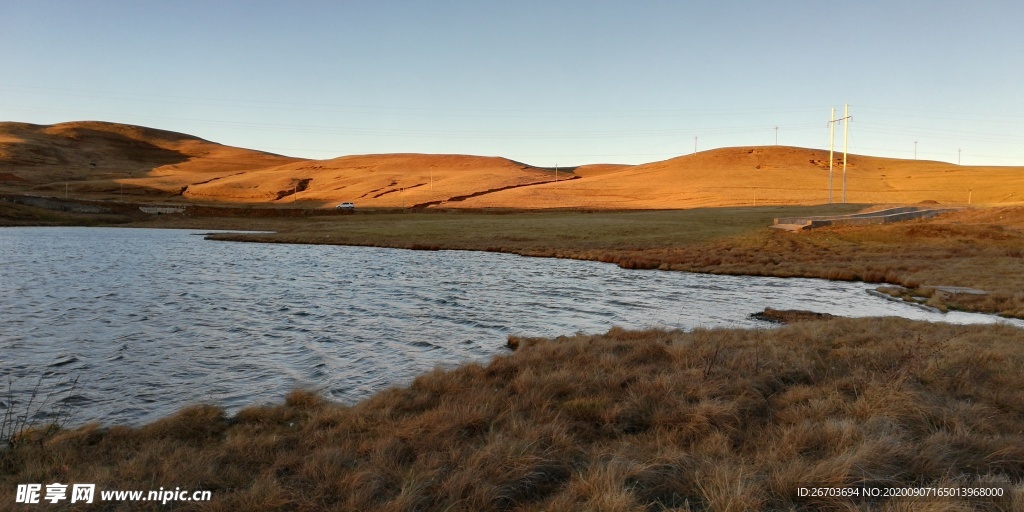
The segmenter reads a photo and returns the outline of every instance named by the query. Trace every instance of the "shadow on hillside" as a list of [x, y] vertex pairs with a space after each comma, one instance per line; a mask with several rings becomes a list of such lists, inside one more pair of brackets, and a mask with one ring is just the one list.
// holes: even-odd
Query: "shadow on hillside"
[[63, 167], [77, 170], [116, 171], [128, 170], [137, 171], [148, 171], [156, 167], [184, 162], [191, 157], [177, 151], [162, 148], [152, 143], [116, 133], [88, 128], [78, 128], [68, 135], [43, 137], [39, 133], [34, 137], [10, 144], [6, 148], [7, 155], [0, 163], [0, 169], [7, 168], [24, 170], [23, 167]]

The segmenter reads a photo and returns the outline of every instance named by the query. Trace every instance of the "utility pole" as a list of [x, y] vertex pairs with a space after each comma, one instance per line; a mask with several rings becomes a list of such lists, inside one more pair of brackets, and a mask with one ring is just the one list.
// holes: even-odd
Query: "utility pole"
[[834, 137], [835, 110], [834, 106], [831, 110], [831, 116], [829, 124], [830, 130], [830, 150], [829, 173], [829, 204], [833, 204], [833, 169]]
[[848, 124], [851, 118], [849, 114], [849, 105], [845, 103], [843, 123], [844, 121], [844, 142], [843, 165], [843, 197], [842, 202], [846, 204], [846, 179], [847, 157], [848, 128]]
[[834, 154], [834, 127], [836, 121], [844, 121], [844, 142], [843, 165], [843, 203], [846, 203], [846, 171], [847, 149], [847, 140], [848, 133], [847, 128], [847, 124], [850, 118], [849, 113], [849, 106], [846, 104], [843, 118], [837, 120], [835, 117], [835, 108], [831, 108], [831, 118], [829, 123], [830, 129], [830, 150], [829, 173], [829, 203], [833, 204], [833, 182]]

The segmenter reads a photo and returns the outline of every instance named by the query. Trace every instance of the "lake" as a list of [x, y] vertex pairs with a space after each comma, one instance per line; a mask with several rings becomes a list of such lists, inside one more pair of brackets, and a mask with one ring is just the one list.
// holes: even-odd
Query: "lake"
[[[217, 403], [232, 411], [248, 405], [279, 402], [295, 387], [315, 389], [343, 403], [352, 403], [388, 386], [401, 385], [429, 369], [485, 360], [504, 351], [507, 335], [545, 336], [603, 332], [615, 325], [628, 328], [771, 327], [748, 316], [765, 308], [802, 309], [848, 316], [891, 316], [963, 323], [1001, 321], [991, 316], [961, 313], [939, 314], [866, 294], [873, 285], [822, 280], [719, 276], [673, 272], [626, 270], [610, 264], [464, 251], [416, 251], [360, 247], [235, 243], [204, 240], [200, 231], [76, 227], [72, 228], [0, 228], [0, 378], [5, 390], [10, 379], [21, 396], [42, 377], [41, 394], [53, 393], [76, 410], [72, 421], [137, 424], [152, 421], [193, 403]], [[68, 381], [79, 378], [73, 392]]]

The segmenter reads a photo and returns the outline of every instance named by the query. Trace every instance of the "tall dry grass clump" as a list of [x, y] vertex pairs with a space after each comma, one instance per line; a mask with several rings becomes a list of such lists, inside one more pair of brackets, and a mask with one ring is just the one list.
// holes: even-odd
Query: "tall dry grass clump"
[[70, 421], [73, 412], [72, 401], [78, 382], [78, 377], [62, 379], [47, 386], [49, 390], [43, 390], [44, 376], [40, 375], [36, 379], [34, 385], [27, 386], [22, 382], [16, 382], [13, 377], [8, 376], [6, 382], [0, 383], [0, 419], [0, 450], [12, 448], [25, 443], [32, 442], [62, 429]]
[[[0, 471], [0, 508], [10, 506], [15, 485], [30, 482], [96, 482], [99, 488], [146, 489], [162, 486], [214, 491], [211, 503], [177, 503], [183, 510], [525, 510], [647, 511], [652, 510], [1019, 510], [1024, 501], [1024, 331], [1006, 326], [959, 326], [894, 319], [835, 319], [802, 322], [774, 330], [612, 331], [550, 340], [520, 338], [517, 352], [450, 371], [437, 370], [350, 407], [337, 406], [306, 392], [293, 392], [282, 406], [249, 408], [230, 418], [216, 407], [198, 406], [141, 428], [85, 426], [5, 453]], [[798, 487], [1004, 486], [1007, 495], [990, 499], [857, 499], [800, 497]], [[141, 503], [107, 503], [107, 510], [138, 509]]]

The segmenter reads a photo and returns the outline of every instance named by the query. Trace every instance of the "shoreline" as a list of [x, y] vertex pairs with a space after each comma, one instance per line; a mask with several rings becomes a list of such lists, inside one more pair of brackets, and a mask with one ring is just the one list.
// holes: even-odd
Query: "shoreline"
[[[805, 277], [879, 284], [878, 292], [943, 311], [956, 310], [1024, 319], [1024, 277], [1018, 270], [1024, 261], [1024, 207], [988, 207], [949, 213], [929, 219], [888, 225], [831, 227], [790, 234], [767, 228], [772, 218], [792, 214], [809, 215], [824, 212], [852, 212], [866, 205], [835, 205], [814, 207], [743, 207], [685, 210], [594, 211], [588, 210], [531, 211], [380, 211], [306, 217], [290, 212], [288, 217], [195, 217], [168, 215], [133, 216], [129, 218], [66, 213], [22, 207], [20, 225], [91, 225], [248, 231], [244, 234], [216, 234], [207, 238], [220, 241], [364, 246], [420, 250], [472, 250], [612, 263], [627, 269], [675, 270], [709, 274], [775, 277]], [[0, 213], [0, 224], [11, 224], [13, 215]], [[986, 293], [959, 293], [959, 289], [977, 289]]]
[[1024, 436], [1021, 422], [1024, 336], [1017, 328], [997, 325], [959, 326], [890, 318], [857, 319], [812, 317], [785, 311], [795, 322], [775, 329], [611, 330], [603, 334], [519, 339], [516, 352], [449, 370], [436, 370], [347, 407], [305, 391], [293, 391], [278, 405], [248, 407], [229, 417], [220, 406], [196, 405], [141, 426], [91, 424], [67, 430], [25, 432], [11, 449], [0, 449], [0, 503], [12, 500], [16, 483], [95, 482], [98, 489], [174, 487], [211, 492], [216, 510], [425, 509], [429, 510], [592, 509], [613, 498], [621, 510], [639, 510], [653, 502], [680, 509], [715, 509], [731, 504], [746, 510], [811, 509], [886, 503], [912, 508], [916, 500], [906, 497], [870, 501], [848, 495], [807, 499], [796, 491], [801, 486], [999, 488], [1004, 495], [994, 498], [955, 498], [955, 504], [1013, 509], [1024, 502]]
[[[447, 370], [434, 370], [351, 405], [339, 405], [307, 391], [293, 391], [280, 404], [248, 407], [231, 416], [215, 405], [193, 405], [153, 422], [135, 426], [90, 424], [68, 429], [23, 431], [10, 449], [0, 449], [0, 502], [12, 502], [17, 484], [96, 482], [98, 489], [165, 487], [212, 492], [207, 509], [295, 510], [344, 509], [598, 509], [639, 510], [653, 503], [682, 510], [739, 507], [745, 510], [841, 508], [881, 503], [846, 497], [803, 498], [796, 488], [809, 483], [833, 488], [896, 487], [997, 488], [1006, 494], [993, 499], [957, 498], [956, 505], [1013, 508], [1024, 505], [1024, 431], [1018, 411], [1024, 408], [1024, 333], [1015, 326], [942, 324], [894, 318], [830, 318], [786, 310], [769, 315], [795, 322], [773, 329], [622, 330], [548, 338], [515, 338], [516, 351]], [[992, 288], [970, 280], [984, 267], [1011, 288], [1017, 286], [1019, 228], [992, 228], [991, 211], [883, 227], [831, 228], [803, 234], [774, 233], [762, 225], [766, 211], [717, 210], [713, 212], [433, 214], [378, 214], [366, 223], [356, 216], [321, 219], [150, 219], [144, 222], [97, 222], [110, 227], [273, 230], [269, 233], [238, 235], [245, 242], [357, 245], [425, 250], [456, 249], [602, 261], [626, 268], [717, 269], [719, 274], [754, 275], [744, 270], [761, 269], [779, 277], [821, 277], [813, 271], [847, 281], [866, 272], [897, 281], [938, 274], [963, 287]], [[934, 287], [924, 302], [931, 308], [964, 295], [978, 300], [992, 297]], [[919, 502], [905, 496], [880, 502], [911, 508]], [[707, 220], [737, 224], [695, 233]], [[924, 293], [925, 285], [891, 294]], [[921, 247], [907, 249], [907, 240], [921, 241]]]
[[[267, 239], [252, 239], [249, 232], [208, 233], [203, 239], [226, 242], [313, 245], [331, 245], [353, 247], [367, 247], [422, 251], [439, 251], [443, 250], [485, 252], [494, 252], [534, 258], [547, 258], [566, 259], [614, 264], [625, 269], [685, 272], [699, 274], [744, 277], [803, 278], [842, 282], [860, 282], [866, 284], [880, 286], [866, 291], [877, 297], [917, 307], [929, 312], [944, 313], [955, 311], [1015, 320], [1024, 320], [1024, 316], [1003, 315], [993, 311], [953, 307], [939, 300], [934, 301], [922, 300], [914, 294], [920, 292], [921, 288], [909, 288], [886, 281], [870, 281], [859, 279], [856, 275], [850, 278], [840, 277], [830, 277], [814, 274], [800, 274], [747, 271], [732, 272], [709, 269], [694, 270], [687, 268], [679, 268], [669, 264], [646, 261], [590, 258], [573, 255], [523, 252], [514, 250], [490, 249], [478, 249], [459, 247], [425, 246], [417, 245], [404, 246], [400, 244], [392, 245], [320, 242]], [[922, 288], [942, 291], [943, 286], [924, 286]], [[279, 233], [264, 232], [258, 234], [271, 235], [279, 235]], [[987, 293], [967, 293], [971, 295], [987, 295]]]

